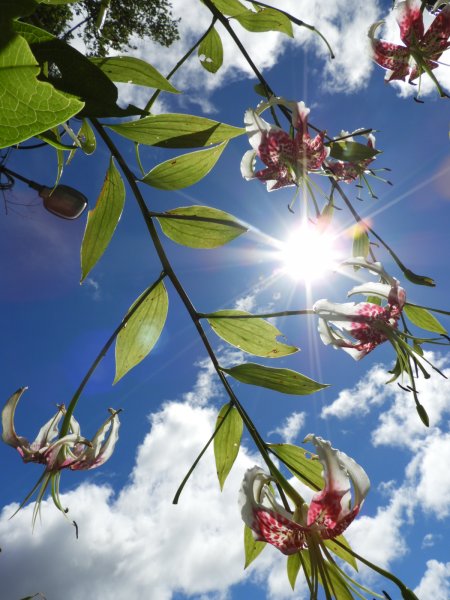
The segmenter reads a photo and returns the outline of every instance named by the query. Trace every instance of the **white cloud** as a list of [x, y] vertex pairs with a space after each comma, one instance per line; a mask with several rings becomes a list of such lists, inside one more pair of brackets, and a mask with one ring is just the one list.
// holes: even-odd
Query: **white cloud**
[[435, 560], [429, 560], [427, 563], [427, 569], [418, 586], [413, 592], [422, 600], [447, 600], [450, 596], [450, 562], [446, 563], [442, 563]]
[[430, 548], [434, 546], [437, 539], [441, 539], [442, 537], [441, 535], [429, 533], [424, 536], [421, 547], [422, 549], [429, 548]]
[[92, 293], [92, 298], [96, 301], [100, 300], [101, 294], [100, 288], [100, 284], [97, 281], [90, 277], [87, 277], [84, 283], [89, 287]]
[[275, 434], [279, 434], [282, 438], [284, 442], [288, 443], [292, 443], [297, 437], [300, 431], [303, 427], [305, 422], [306, 412], [294, 412], [286, 418], [282, 425], [269, 432], [269, 435]]

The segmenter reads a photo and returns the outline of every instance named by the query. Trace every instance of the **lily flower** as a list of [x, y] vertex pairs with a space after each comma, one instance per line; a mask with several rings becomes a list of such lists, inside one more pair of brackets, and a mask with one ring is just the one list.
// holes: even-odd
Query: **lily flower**
[[[369, 165], [375, 160], [375, 157], [358, 161], [328, 160], [326, 162], [326, 166], [332, 173], [336, 180], [350, 183], [370, 172], [367, 170]], [[375, 147], [375, 136], [372, 134], [367, 134], [367, 147], [374, 149]], [[341, 131], [341, 137], [347, 136], [349, 132]], [[348, 137], [345, 141], [354, 142], [353, 137]]]
[[389, 339], [390, 333], [396, 330], [406, 299], [406, 293], [397, 280], [386, 273], [380, 263], [370, 263], [363, 258], [359, 257], [347, 261], [343, 264], [367, 268], [380, 276], [382, 282], [370, 282], [354, 287], [348, 293], [348, 297], [358, 293], [384, 300], [386, 304], [382, 305], [374, 302], [348, 303], [337, 304], [324, 299], [318, 301], [313, 305], [313, 310], [319, 317], [318, 330], [323, 343], [337, 348], [341, 348], [357, 360], [364, 357], [380, 344]]
[[[329, 149], [324, 144], [325, 132], [321, 132], [313, 138], [309, 135], [307, 118], [310, 111], [303, 101], [296, 103], [287, 101], [281, 98], [274, 98], [267, 102], [260, 104], [256, 110], [250, 109], [246, 111], [244, 120], [250, 143], [253, 149], [246, 152], [241, 162], [241, 172], [243, 177], [248, 180], [256, 178], [266, 183], [268, 192], [288, 186], [299, 186], [309, 172], [320, 171], [325, 160], [329, 153]], [[282, 105], [292, 111], [292, 126], [295, 131], [293, 136], [280, 128], [270, 124], [261, 118], [260, 114], [265, 110], [274, 105]], [[256, 171], [256, 156], [260, 159], [266, 167]]]
[[51, 482], [51, 494], [55, 505], [63, 514], [67, 513], [67, 509], [63, 508], [59, 495], [59, 483], [62, 469], [79, 470], [87, 470], [95, 468], [106, 462], [113, 453], [118, 437], [118, 432], [120, 424], [118, 416], [119, 412], [109, 408], [110, 415], [90, 441], [81, 435], [79, 423], [71, 416], [67, 435], [59, 437], [59, 425], [66, 412], [64, 405], [60, 405], [56, 414], [46, 423], [41, 427], [35, 440], [31, 443], [24, 437], [17, 435], [14, 425], [15, 410], [20, 399], [27, 388], [23, 387], [16, 391], [8, 400], [2, 412], [2, 438], [4, 442], [17, 450], [24, 462], [32, 462], [45, 465], [45, 469], [37, 483], [18, 509], [22, 508], [35, 492], [39, 488], [33, 515], [33, 525], [39, 511], [40, 504], [47, 488]]
[[[322, 463], [325, 485], [323, 490], [313, 496], [309, 507], [305, 504], [292, 513], [278, 503], [269, 485], [272, 477], [256, 466], [246, 472], [240, 492], [239, 501], [243, 521], [252, 531], [254, 539], [272, 544], [284, 554], [289, 555], [314, 546], [321, 540], [333, 539], [342, 533], [358, 514], [370, 487], [370, 481], [363, 468], [344, 453], [331, 447], [330, 442], [309, 433], [304, 442], [311, 442], [316, 446], [317, 458]], [[353, 498], [351, 490], [353, 485]]]
[[438, 66], [438, 60], [443, 52], [450, 47], [450, 5], [446, 5], [438, 14], [426, 32], [425, 32], [420, 0], [404, 0], [397, 3], [395, 8], [397, 21], [400, 29], [400, 36], [404, 46], [375, 38], [375, 32], [384, 21], [379, 21], [373, 24], [369, 31], [373, 52], [373, 57], [376, 63], [387, 70], [385, 81], [402, 80], [411, 83], [424, 73], [428, 74], [434, 82], [441, 96], [446, 96], [432, 71]]

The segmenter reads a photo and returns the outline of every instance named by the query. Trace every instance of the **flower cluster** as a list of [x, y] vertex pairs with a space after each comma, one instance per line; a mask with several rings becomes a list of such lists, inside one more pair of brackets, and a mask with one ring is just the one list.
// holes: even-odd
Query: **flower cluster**
[[[309, 507], [305, 504], [292, 513], [278, 503], [269, 485], [272, 478], [256, 466], [246, 472], [241, 488], [239, 500], [243, 522], [252, 530], [254, 538], [271, 544], [288, 556], [306, 548], [322, 540], [333, 539], [342, 533], [358, 514], [370, 487], [370, 481], [362, 467], [344, 453], [331, 447], [330, 442], [311, 434], [305, 438], [305, 442], [311, 442], [315, 445], [318, 459], [322, 465], [325, 484], [323, 490], [313, 496]], [[351, 490], [353, 485], [353, 499]]]
[[[308, 173], [320, 171], [325, 160], [329, 154], [329, 148], [324, 145], [324, 132], [320, 132], [313, 138], [309, 135], [307, 118], [310, 111], [303, 101], [296, 103], [287, 101], [280, 98], [274, 98], [268, 102], [260, 104], [256, 110], [250, 109], [246, 111], [244, 120], [250, 143], [253, 149], [245, 153], [241, 163], [241, 172], [244, 178], [248, 180], [256, 178], [266, 183], [268, 192], [289, 186], [299, 186], [306, 177]], [[264, 110], [275, 105], [280, 105], [290, 109], [292, 116], [292, 126], [295, 132], [293, 136], [276, 126], [270, 124], [259, 116]], [[256, 156], [260, 159], [266, 167], [256, 171]]]
[[438, 65], [438, 61], [443, 52], [450, 47], [450, 5], [446, 5], [438, 14], [426, 32], [424, 26], [421, 0], [404, 0], [397, 3], [395, 7], [396, 17], [400, 30], [400, 37], [404, 46], [378, 39], [375, 36], [376, 31], [383, 21], [375, 22], [369, 31], [375, 63], [387, 70], [385, 81], [401, 80], [412, 83], [424, 73], [428, 74], [436, 85], [441, 97], [446, 95], [432, 72]]

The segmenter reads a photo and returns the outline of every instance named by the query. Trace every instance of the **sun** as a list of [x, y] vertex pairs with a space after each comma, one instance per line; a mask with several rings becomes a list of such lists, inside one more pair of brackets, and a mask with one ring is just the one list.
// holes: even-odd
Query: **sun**
[[280, 243], [278, 258], [282, 264], [281, 270], [296, 281], [302, 280], [308, 283], [322, 279], [328, 272], [336, 269], [341, 259], [339, 250], [336, 243], [336, 235], [329, 230], [325, 231], [314, 225], [305, 223], [290, 234], [287, 241]]

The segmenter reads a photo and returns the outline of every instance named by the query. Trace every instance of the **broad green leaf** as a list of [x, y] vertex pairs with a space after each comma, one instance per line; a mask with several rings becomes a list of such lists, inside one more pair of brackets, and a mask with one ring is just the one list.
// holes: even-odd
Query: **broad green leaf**
[[[154, 347], [160, 336], [164, 326], [168, 310], [168, 295], [162, 280], [154, 288], [137, 309], [117, 336], [115, 352], [116, 370], [114, 384], [120, 380], [125, 374], [144, 359]], [[143, 295], [143, 293], [130, 308], [132, 309]]]
[[116, 82], [128, 83], [145, 86], [176, 94], [181, 93], [155, 68], [150, 64], [138, 58], [127, 56], [118, 56], [114, 57], [107, 57], [103, 58], [97, 57], [90, 58], [91, 62], [101, 69], [107, 75], [111, 81]]
[[[198, 220], [167, 218], [159, 215], [158, 220], [165, 235], [177, 243], [193, 248], [206, 249], [216, 248], [229, 242], [246, 232], [247, 228], [241, 224], [231, 215], [223, 211], [213, 208], [200, 205], [196, 206], [182, 207], [167, 211], [166, 215], [172, 215], [180, 217], [185, 217], [198, 218]], [[214, 221], [208, 221], [209, 218]]]
[[102, 255], [109, 244], [121, 216], [125, 199], [125, 187], [118, 171], [111, 156], [109, 167], [98, 199], [95, 208], [89, 211], [84, 235], [81, 248], [81, 264], [82, 272], [81, 281], [83, 281]]
[[52, 85], [42, 82], [37, 79], [40, 69], [26, 41], [20, 35], [14, 35], [0, 53], [0, 147], [7, 147], [21, 142], [48, 130], [78, 113], [83, 108], [84, 104], [76, 98], [56, 90]]
[[413, 324], [427, 331], [428, 331], [440, 334], [444, 334], [448, 333], [435, 316], [427, 310], [421, 307], [406, 304], [403, 310]]
[[375, 156], [381, 152], [374, 148], [357, 142], [342, 140], [340, 141], [332, 142], [328, 144], [330, 148], [330, 156], [335, 159], [345, 161], [357, 162], [375, 157]]
[[222, 368], [223, 371], [243, 383], [264, 387], [287, 394], [298, 395], [307, 395], [329, 386], [328, 385], [319, 383], [295, 371], [288, 369], [267, 367], [253, 363], [245, 363], [228, 369]]
[[251, 529], [246, 525], [244, 527], [244, 540], [245, 562], [244, 569], [246, 569], [257, 557], [264, 549], [266, 546], [266, 542], [256, 541], [253, 536]]
[[235, 17], [242, 27], [252, 32], [278, 31], [284, 33], [290, 37], [293, 37], [293, 31], [291, 22], [287, 16], [273, 8], [264, 8], [256, 12], [248, 11], [238, 14]]
[[236, 127], [205, 118], [192, 115], [166, 113], [168, 114], [153, 115], [134, 121], [108, 126], [115, 132], [138, 143], [167, 148], [193, 148], [210, 146], [233, 138], [245, 133], [245, 129]]
[[[370, 242], [368, 234], [366, 230], [363, 226], [357, 225], [353, 228], [353, 245], [352, 254], [355, 258], [360, 256], [365, 258], [368, 256], [370, 248]], [[358, 267], [354, 267], [356, 271]]]
[[242, 4], [237, 0], [212, 0], [213, 3], [219, 11], [228, 16], [234, 16], [241, 13], [250, 12], [247, 7]]
[[202, 41], [198, 49], [198, 56], [201, 64], [206, 70], [212, 73], [216, 73], [223, 63], [223, 47], [221, 39], [215, 28], [213, 27]]
[[224, 143], [209, 149], [193, 152], [175, 157], [158, 165], [145, 175], [142, 181], [147, 184], [159, 189], [166, 190], [178, 190], [195, 184], [207, 175], [214, 166], [228, 143]]
[[230, 404], [228, 403], [222, 407], [217, 418], [216, 428], [220, 425], [221, 421], [225, 420], [216, 434], [214, 438], [214, 451], [217, 473], [221, 490], [238, 454], [240, 446], [243, 429], [243, 421], [237, 410], [233, 405], [230, 410]]
[[273, 325], [264, 319], [258, 318], [237, 318], [226, 319], [227, 316], [252, 316], [245, 311], [233, 310], [222, 310], [211, 314], [207, 319], [216, 334], [223, 339], [232, 345], [244, 351], [257, 356], [272, 358], [276, 358], [288, 355], [297, 352], [299, 348], [277, 341], [277, 337], [283, 334]]
[[344, 536], [340, 535], [333, 539], [328, 540], [324, 540], [325, 546], [340, 558], [345, 561], [349, 564], [357, 571], [358, 571], [357, 563], [355, 557], [346, 549], [350, 549], [350, 545]]
[[287, 559], [287, 571], [288, 579], [293, 590], [295, 589], [295, 585], [297, 577], [301, 567], [300, 555], [297, 551], [297, 553], [289, 555]]
[[290, 444], [270, 444], [270, 448], [274, 451], [279, 458], [291, 471], [295, 476], [313, 490], [317, 491], [323, 489], [324, 485], [324, 481], [322, 475], [322, 464], [317, 460], [312, 458], [312, 453], [303, 448]]

